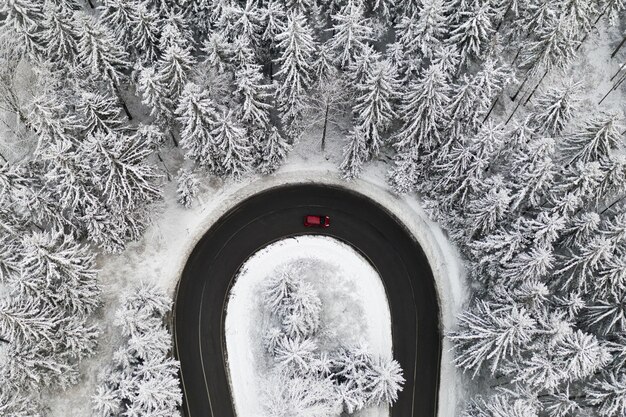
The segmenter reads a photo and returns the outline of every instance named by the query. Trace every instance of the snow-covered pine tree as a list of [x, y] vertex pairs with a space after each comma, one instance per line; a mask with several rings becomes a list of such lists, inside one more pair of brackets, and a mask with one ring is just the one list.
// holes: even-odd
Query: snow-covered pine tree
[[533, 26], [532, 30], [535, 35], [521, 43], [521, 47], [520, 59], [518, 66], [522, 68], [528, 68], [528, 76], [537, 76], [541, 71], [549, 72], [554, 69], [564, 69], [570, 64], [575, 54], [576, 41], [574, 36], [564, 20], [551, 13], [542, 21], [542, 24]]
[[622, 115], [616, 112], [608, 113], [604, 111], [595, 115], [584, 123], [580, 130], [567, 137], [564, 146], [564, 151], [566, 155], [566, 161], [568, 165], [575, 163], [580, 161], [584, 163], [596, 161], [601, 161], [609, 157], [612, 152], [624, 145], [624, 136], [621, 134], [624, 129], [620, 122]]
[[211, 140], [215, 145], [215, 173], [219, 175], [227, 175], [232, 177], [238, 179], [252, 168], [253, 160], [253, 148], [244, 128], [237, 121], [233, 110], [223, 110], [216, 115], [214, 129], [210, 132]]
[[53, 232], [36, 232], [24, 237], [22, 242], [21, 275], [16, 280], [20, 288], [20, 294], [34, 300], [39, 299], [53, 306], [66, 314], [86, 317], [93, 313], [99, 305], [100, 288], [96, 279], [95, 259], [94, 254], [89, 251], [87, 247], [76, 242], [71, 236], [52, 231]]
[[277, 35], [283, 31], [286, 25], [286, 11], [282, 1], [274, 0], [269, 0], [260, 11], [262, 33], [261, 37], [262, 41], [269, 43], [270, 52], [274, 50], [276, 44]]
[[202, 51], [205, 55], [204, 63], [208, 66], [214, 68], [219, 73], [224, 73], [230, 66], [230, 62], [231, 58], [234, 53], [232, 46], [224, 37], [223, 35], [218, 32], [212, 32], [203, 44]]
[[466, 232], [469, 239], [487, 235], [493, 232], [500, 223], [504, 221], [509, 214], [511, 199], [511, 192], [504, 180], [500, 175], [494, 175], [477, 184], [477, 192], [470, 197], [464, 212], [466, 219]]
[[335, 63], [342, 68], [346, 68], [352, 61], [355, 55], [360, 52], [364, 48], [366, 44], [372, 41], [373, 32], [368, 19], [364, 17], [363, 6], [361, 0], [348, 0], [338, 13], [331, 16], [333, 23], [333, 35], [328, 42], [329, 49], [333, 51]]
[[115, 97], [109, 94], [92, 91], [82, 90], [77, 97], [76, 110], [82, 130], [82, 134], [86, 136], [92, 135], [98, 132], [108, 133], [119, 132], [127, 128], [127, 124], [123, 119], [120, 112], [120, 107]]
[[596, 407], [600, 416], [605, 417], [609, 417], [626, 413], [626, 396], [623, 395], [626, 389], [626, 375], [616, 370], [602, 373], [600, 377], [591, 382], [585, 386], [585, 394], [587, 402], [591, 405]]
[[[534, 208], [538, 207], [546, 199], [547, 195], [553, 184], [556, 171], [554, 164], [555, 152], [555, 144], [554, 139], [532, 135], [527, 142], [519, 144], [519, 149], [512, 154], [511, 159], [512, 168], [509, 178], [513, 192], [513, 198], [511, 204], [511, 210]], [[517, 128], [524, 129], [524, 125]]]
[[457, 45], [460, 55], [462, 64], [468, 63], [469, 60], [482, 58], [491, 36], [495, 31], [493, 27], [496, 14], [491, 1], [472, 0], [467, 2], [461, 2], [461, 6], [453, 11], [453, 21], [458, 22], [451, 27], [450, 36], [447, 41], [452, 44]]
[[154, 117], [158, 123], [167, 123], [173, 116], [174, 110], [172, 101], [169, 96], [166, 86], [162, 82], [161, 78], [156, 72], [154, 67], [146, 67], [139, 71], [137, 79], [137, 87], [142, 97], [142, 103], [150, 109], [150, 115]]
[[489, 122], [482, 126], [478, 133], [471, 137], [462, 137], [453, 143], [446, 158], [439, 161], [435, 164], [436, 180], [433, 184], [433, 190], [444, 194], [442, 201], [447, 207], [464, 206], [472, 194], [476, 194], [480, 184], [488, 174], [486, 172], [490, 164], [502, 147], [503, 141], [503, 127]]
[[283, 137], [276, 126], [271, 126], [266, 136], [266, 138], [262, 143], [262, 151], [260, 157], [260, 161], [257, 169], [263, 174], [270, 174], [277, 170], [282, 163], [284, 162], [291, 147]]
[[381, 54], [375, 50], [373, 46], [366, 44], [362, 50], [355, 54], [355, 56], [348, 68], [346, 73], [347, 77], [352, 83], [354, 85], [364, 82], [366, 76], [370, 70], [370, 67], [374, 65], [377, 62], [381, 60]]
[[314, 358], [314, 353], [317, 347], [316, 343], [312, 339], [302, 338], [295, 338], [285, 337], [278, 341], [275, 351], [275, 359], [280, 370], [285, 373], [292, 376], [305, 375], [309, 372], [310, 364]]
[[387, 405], [391, 406], [398, 398], [398, 394], [401, 390], [405, 380], [403, 376], [403, 372], [398, 362], [393, 360], [379, 358], [372, 365], [372, 376], [368, 388], [368, 403], [378, 405]]
[[190, 208], [199, 189], [199, 179], [192, 170], [180, 168], [177, 178], [177, 190], [178, 202], [186, 208]]
[[284, 30], [277, 37], [278, 49], [282, 52], [276, 63], [280, 68], [275, 76], [280, 80], [276, 93], [278, 107], [283, 125], [290, 136], [297, 136], [300, 131], [301, 116], [305, 106], [305, 94], [312, 84], [312, 65], [316, 49], [316, 43], [311, 29], [308, 25], [304, 15], [292, 13], [288, 17], [287, 24]]
[[413, 148], [417, 150], [420, 157], [431, 152], [442, 144], [441, 134], [447, 120], [446, 108], [450, 100], [450, 88], [445, 74], [438, 65], [431, 65], [417, 81], [411, 83], [401, 99], [400, 109], [400, 116], [403, 122], [401, 129], [395, 134], [394, 145], [399, 152], [404, 152]]
[[243, 39], [255, 50], [261, 46], [263, 42], [263, 35], [261, 23], [263, 16], [263, 12], [258, 6], [258, 2], [251, 0], [246, 0], [244, 4], [233, 3], [230, 7], [226, 9], [227, 13], [231, 15], [232, 25], [230, 25], [230, 33], [225, 34], [227, 38], [234, 39], [238, 38]]
[[115, 324], [121, 328], [122, 334], [126, 339], [123, 345], [115, 352], [112, 365], [104, 370], [100, 378], [100, 384], [92, 398], [93, 410], [97, 416], [124, 415], [129, 414], [176, 416], [183, 398], [178, 378], [179, 362], [169, 357], [171, 346], [171, 336], [164, 324], [164, 318], [171, 305], [169, 298], [160, 290], [153, 286], [143, 284], [137, 288], [132, 288], [123, 297], [121, 307], [117, 310]]
[[564, 132], [565, 127], [572, 119], [579, 106], [581, 100], [580, 93], [581, 83], [569, 80], [556, 87], [552, 86], [548, 88], [538, 96], [534, 103], [535, 109], [532, 114], [532, 121], [539, 133], [544, 133], [550, 135], [560, 135]]
[[271, 105], [270, 102], [272, 94], [271, 91], [273, 86], [265, 82], [262, 71], [261, 65], [253, 64], [247, 64], [237, 71], [235, 75], [235, 83], [241, 106], [240, 115], [242, 123], [249, 126], [250, 129], [265, 128], [269, 122]]
[[10, 40], [18, 50], [19, 56], [25, 56], [32, 61], [37, 61], [37, 58], [41, 56], [44, 48], [38, 35], [44, 15], [42, 9], [43, 3], [39, 1], [29, 0], [11, 0], [0, 3], [0, 13], [3, 17], [3, 23], [0, 27], [0, 39], [6, 40]]
[[376, 157], [383, 142], [382, 134], [386, 131], [397, 116], [393, 109], [393, 104], [399, 95], [400, 87], [395, 70], [388, 60], [375, 63], [369, 70], [363, 83], [356, 85], [357, 93], [356, 102], [353, 107], [355, 123], [359, 130], [359, 135], [364, 136], [364, 144], [366, 149], [365, 160]]
[[[418, 56], [432, 60], [436, 50], [441, 47], [441, 43], [448, 33], [447, 20], [446, 16], [450, 13], [444, 0], [422, 0], [422, 8], [419, 13], [419, 17], [415, 25], [413, 32], [414, 38], [410, 41], [411, 43], [409, 51], [414, 50], [420, 51]], [[410, 56], [417, 55], [409, 52]]]
[[369, 158], [369, 153], [366, 142], [367, 138], [359, 126], [355, 126], [348, 135], [348, 142], [344, 149], [344, 157], [340, 167], [339, 167], [345, 179], [353, 179], [358, 177], [362, 169], [363, 164]]
[[81, 166], [85, 171], [92, 170], [95, 184], [108, 208], [114, 212], [125, 213], [139, 207], [157, 200], [161, 195], [157, 185], [160, 178], [156, 171], [155, 167], [148, 163], [147, 159], [153, 152], [153, 144], [140, 142], [135, 136], [113, 132], [96, 132], [87, 137], [80, 146]]
[[452, 87], [453, 94], [447, 109], [447, 113], [449, 118], [448, 131], [452, 139], [456, 138], [463, 134], [473, 134], [479, 128], [494, 100], [507, 84], [513, 80], [513, 73], [509, 66], [488, 58], [484, 63], [480, 71], [473, 75], [463, 75]]
[[526, 398], [517, 398], [507, 392], [503, 394], [498, 394], [486, 399], [480, 396], [472, 400], [462, 414], [461, 417], [489, 417], [504, 416], [527, 417], [538, 417], [538, 411], [535, 403]]
[[176, 102], [189, 78], [190, 73], [193, 68], [195, 63], [195, 59], [192, 54], [193, 46], [184, 43], [185, 39], [181, 37], [178, 42], [172, 42], [162, 47], [163, 52], [155, 67], [156, 77], [165, 90], [167, 99]]
[[51, 0], [47, 0], [44, 4], [44, 18], [41, 24], [42, 28], [41, 32], [38, 34], [45, 46], [44, 52], [52, 63], [63, 62], [69, 63], [75, 61], [77, 52], [77, 41], [73, 25], [73, 11]]
[[180, 99], [179, 105], [176, 112], [178, 120], [182, 127], [180, 134], [181, 139], [180, 144], [187, 152], [185, 157], [193, 159], [200, 165], [203, 166], [214, 172], [217, 168], [217, 162], [216, 157], [217, 149], [217, 145], [214, 141], [211, 133], [216, 125], [218, 110], [215, 103], [210, 97], [207, 91], [202, 89], [197, 85], [189, 82], [185, 87]]
[[559, 2], [560, 4], [560, 13], [561, 19], [563, 19], [568, 28], [578, 40], [582, 39], [591, 29], [593, 21], [597, 12], [595, 2], [584, 0], [563, 0]]
[[486, 300], [477, 300], [471, 311], [466, 311], [459, 317], [459, 329], [449, 335], [459, 353], [455, 360], [456, 364], [465, 370], [472, 371], [475, 377], [482, 369], [488, 369], [492, 375], [497, 372], [502, 362], [509, 358], [517, 356], [531, 340], [537, 330], [537, 323], [525, 309], [515, 305], [492, 305]]
[[75, 25], [75, 31], [77, 38], [78, 60], [82, 66], [96, 76], [98, 76], [116, 86], [119, 85], [124, 77], [124, 71], [128, 69], [130, 65], [127, 59], [127, 54], [119, 43], [109, 29], [94, 17], [82, 11], [77, 11], [74, 13]]

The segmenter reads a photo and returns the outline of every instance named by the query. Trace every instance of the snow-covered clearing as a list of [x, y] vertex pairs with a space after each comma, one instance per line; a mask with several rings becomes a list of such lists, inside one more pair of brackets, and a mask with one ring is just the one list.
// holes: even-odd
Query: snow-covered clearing
[[[323, 351], [334, 349], [340, 344], [353, 344], [364, 343], [372, 354], [391, 358], [392, 350], [390, 312], [383, 284], [373, 267], [351, 247], [332, 238], [320, 236], [302, 236], [286, 239], [272, 244], [253, 255], [243, 266], [232, 289], [227, 309], [225, 329], [230, 380], [234, 398], [236, 412], [239, 417], [257, 417], [264, 414], [260, 389], [268, 376], [268, 365], [264, 360], [262, 341], [262, 333], [270, 319], [267, 310], [263, 308], [260, 297], [269, 277], [280, 267], [299, 265], [304, 273], [301, 279], [312, 284], [322, 300], [321, 327], [316, 341]], [[388, 416], [388, 408], [378, 408], [357, 415], [376, 417]]]

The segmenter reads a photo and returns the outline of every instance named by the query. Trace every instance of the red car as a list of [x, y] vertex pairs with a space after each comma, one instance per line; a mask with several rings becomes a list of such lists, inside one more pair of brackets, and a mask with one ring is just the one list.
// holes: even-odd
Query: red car
[[330, 226], [329, 216], [319, 215], [306, 215], [304, 218], [304, 226], [309, 227], [317, 227], [326, 228]]

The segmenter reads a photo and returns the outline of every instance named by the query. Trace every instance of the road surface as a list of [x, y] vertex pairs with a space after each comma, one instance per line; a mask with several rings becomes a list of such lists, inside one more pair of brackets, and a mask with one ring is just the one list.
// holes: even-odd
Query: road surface
[[[390, 306], [394, 357], [403, 368], [406, 381], [404, 388], [392, 409], [392, 417], [435, 417], [437, 411], [441, 342], [439, 326], [439, 308], [431, 269], [422, 250], [409, 233], [391, 214], [373, 200], [339, 187], [307, 184], [278, 187], [258, 194], [242, 202], [219, 220], [198, 243], [187, 263], [177, 289], [174, 311], [175, 354], [181, 363], [181, 380], [184, 396], [183, 412], [188, 417], [235, 417], [227, 373], [227, 357], [224, 326], [228, 295], [238, 269], [254, 253], [271, 243], [289, 236], [311, 234], [332, 236], [352, 246], [371, 262], [383, 280]], [[302, 223], [304, 214], [330, 215], [331, 225], [328, 229], [305, 228]]]

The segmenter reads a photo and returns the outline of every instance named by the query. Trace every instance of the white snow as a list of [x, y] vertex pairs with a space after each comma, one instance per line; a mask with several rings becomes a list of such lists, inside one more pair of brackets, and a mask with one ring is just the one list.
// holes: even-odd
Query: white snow
[[[259, 251], [244, 263], [232, 289], [227, 308], [225, 327], [229, 374], [236, 412], [239, 417], [257, 417], [262, 414], [262, 401], [259, 391], [267, 377], [267, 367], [263, 360], [263, 349], [261, 341], [263, 325], [268, 319], [259, 296], [266, 282], [279, 267], [304, 263], [304, 280], [311, 283], [317, 291], [322, 301], [322, 320], [318, 343], [322, 349], [332, 348], [332, 342], [352, 344], [364, 342], [372, 354], [389, 358], [392, 354], [391, 323], [390, 312], [384, 286], [376, 271], [362, 256], [349, 246], [333, 238], [322, 236], [301, 236], [278, 241]], [[383, 417], [389, 415], [388, 408], [379, 408], [368, 414], [372, 417]]]

